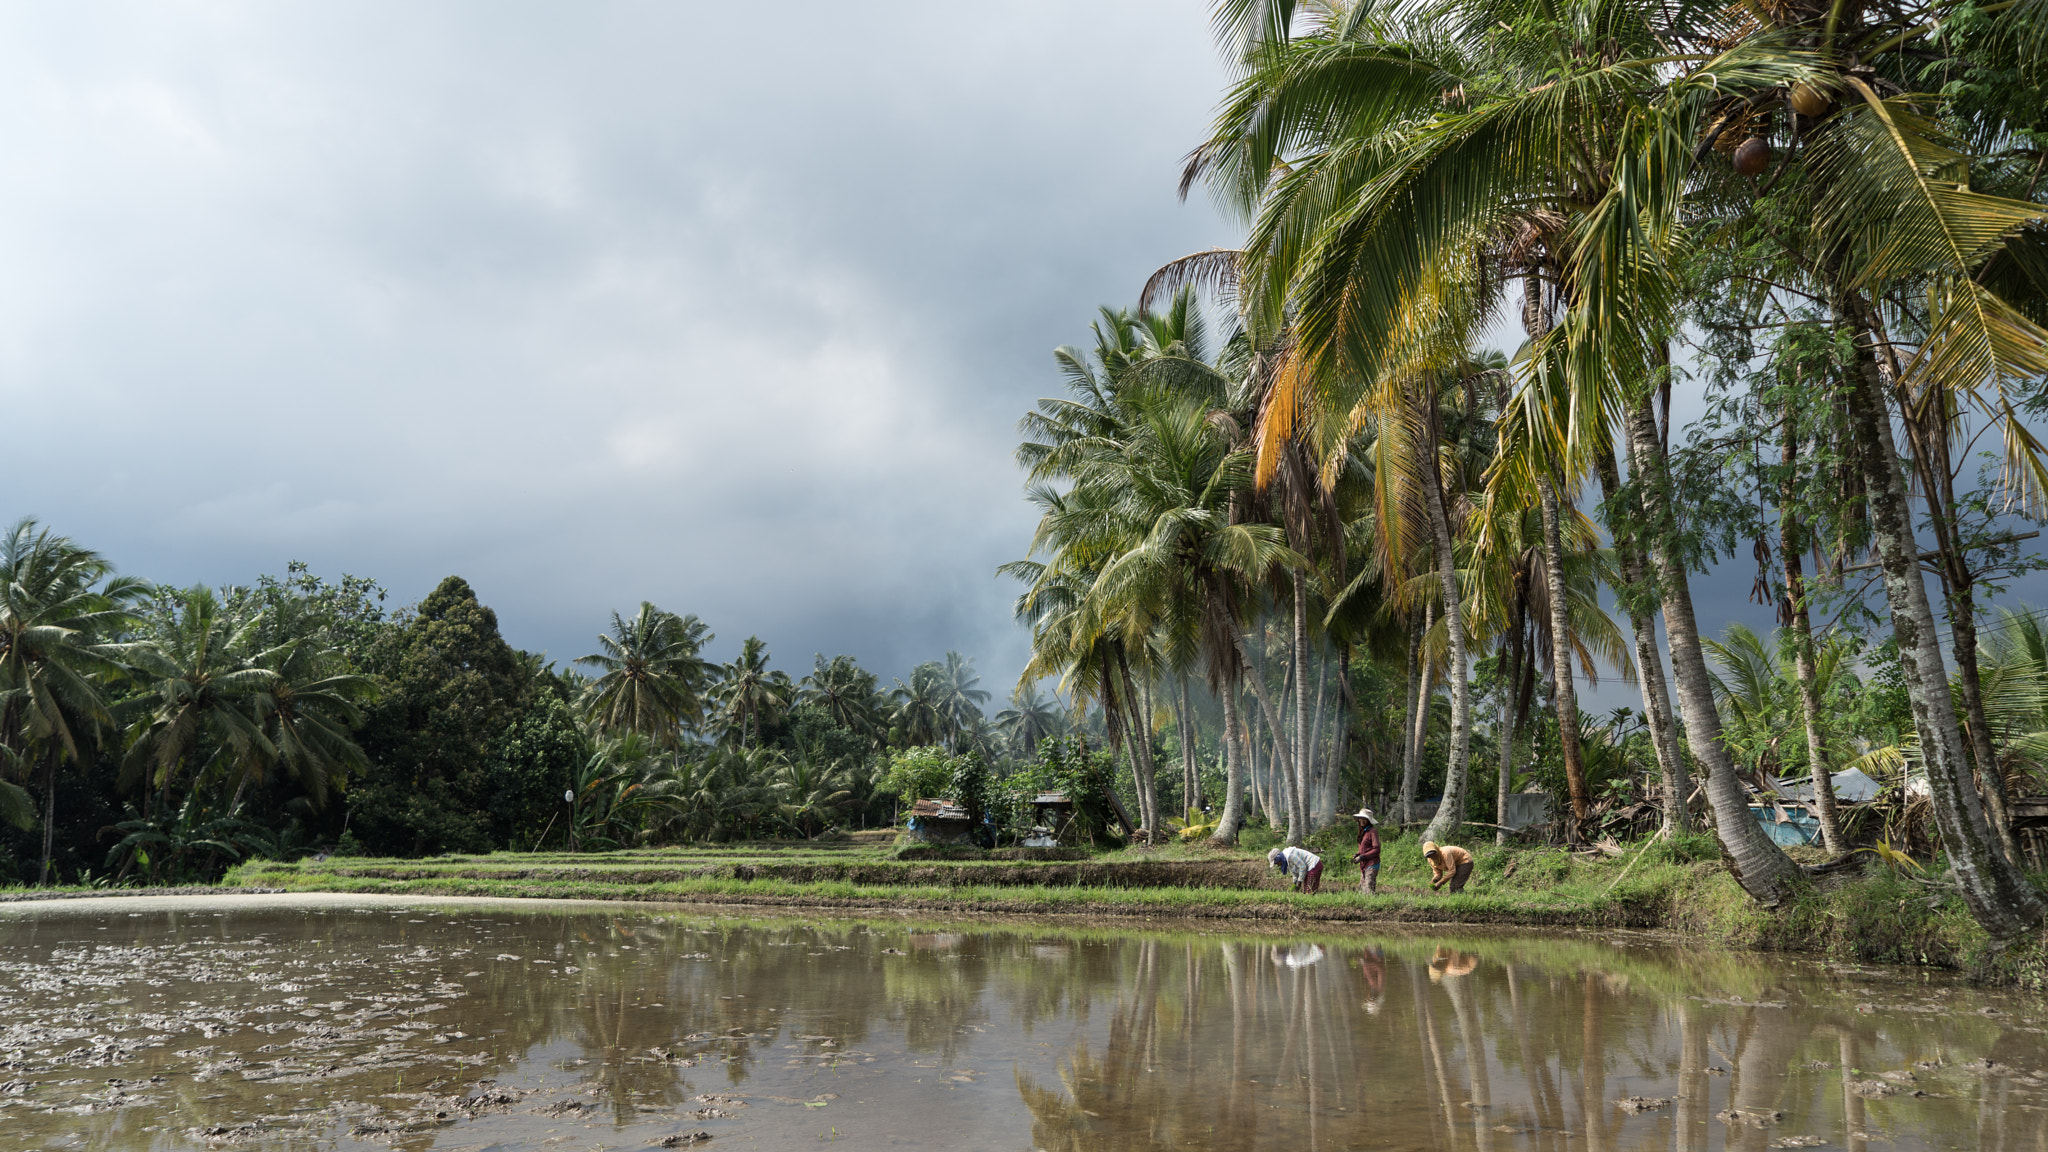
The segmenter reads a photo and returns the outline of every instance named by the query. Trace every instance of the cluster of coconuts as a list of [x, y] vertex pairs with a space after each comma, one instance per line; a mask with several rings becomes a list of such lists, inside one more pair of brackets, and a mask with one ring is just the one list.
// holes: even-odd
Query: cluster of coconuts
[[[1733, 153], [1733, 167], [1740, 176], [1752, 177], [1762, 174], [1769, 166], [1771, 158], [1771, 147], [1762, 137], [1752, 135], [1738, 144]], [[1818, 119], [1828, 112], [1831, 102], [1825, 93], [1807, 84], [1794, 84], [1789, 95], [1789, 102], [1800, 117], [1808, 119]]]

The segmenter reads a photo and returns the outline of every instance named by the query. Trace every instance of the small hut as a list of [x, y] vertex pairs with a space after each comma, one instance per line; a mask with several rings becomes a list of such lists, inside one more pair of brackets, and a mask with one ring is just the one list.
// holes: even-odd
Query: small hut
[[1032, 827], [1023, 842], [1026, 847], [1056, 847], [1073, 814], [1074, 804], [1064, 792], [1048, 792], [1036, 795], [1032, 802], [1034, 818]]
[[911, 806], [907, 828], [910, 838], [917, 842], [936, 845], [969, 845], [975, 842], [975, 827], [966, 810], [950, 799], [919, 799]]

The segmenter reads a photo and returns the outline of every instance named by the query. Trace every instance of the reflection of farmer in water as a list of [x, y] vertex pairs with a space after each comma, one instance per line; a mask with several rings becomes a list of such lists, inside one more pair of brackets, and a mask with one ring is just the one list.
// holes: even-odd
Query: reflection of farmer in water
[[1429, 963], [1430, 978], [1433, 983], [1448, 977], [1459, 977], [1474, 971], [1480, 958], [1475, 954], [1456, 951], [1446, 946], [1439, 946]]
[[1461, 847], [1450, 845], [1439, 846], [1430, 840], [1423, 843], [1423, 852], [1432, 872], [1431, 890], [1435, 891], [1448, 882], [1451, 894], [1461, 893], [1473, 870], [1473, 859], [1470, 853]]
[[1323, 869], [1323, 861], [1319, 856], [1302, 848], [1290, 846], [1283, 848], [1273, 848], [1269, 854], [1269, 860], [1272, 865], [1291, 878], [1295, 889], [1305, 893], [1318, 893]]
[[1321, 961], [1325, 955], [1323, 948], [1315, 944], [1294, 944], [1280, 949], [1274, 957], [1275, 962], [1296, 970], [1310, 966]]
[[1359, 957], [1364, 978], [1367, 997], [1364, 1006], [1368, 1014], [1377, 1015], [1383, 1004], [1385, 975], [1384, 950], [1376, 945], [1364, 950]]
[[1358, 822], [1359, 832], [1358, 848], [1352, 859], [1360, 866], [1360, 892], [1368, 894], [1376, 894], [1381, 852], [1381, 845], [1372, 811], [1368, 808], [1362, 808], [1353, 815]]

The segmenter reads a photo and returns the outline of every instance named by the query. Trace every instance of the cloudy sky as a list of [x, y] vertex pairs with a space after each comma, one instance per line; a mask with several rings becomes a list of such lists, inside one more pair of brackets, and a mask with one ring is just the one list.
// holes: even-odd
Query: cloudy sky
[[0, 515], [33, 514], [154, 580], [240, 582], [300, 558], [320, 572], [370, 574], [409, 602], [450, 572], [472, 581], [515, 644], [569, 657], [587, 651], [607, 612], [647, 599], [709, 620], [721, 655], [758, 631], [786, 665], [845, 650], [889, 674], [957, 647], [1008, 681], [1024, 654], [995, 565], [1019, 555], [1032, 523], [1011, 457], [1016, 416], [1053, 385], [1049, 350], [1082, 337], [1096, 303], [1127, 302], [1158, 263], [1232, 237], [1207, 204], [1176, 202], [1177, 161], [1200, 136], [1224, 77], [1199, 0], [954, 4], [491, 4], [15, 5], [0, 12], [0, 401], [11, 429], [0, 457]]
[[[515, 644], [566, 659], [588, 651], [608, 612], [647, 600], [709, 621], [722, 659], [753, 631], [798, 672], [814, 653], [851, 652], [888, 677], [953, 647], [978, 657], [993, 687], [1006, 690], [1026, 650], [995, 566], [1020, 554], [1033, 523], [1011, 458], [1016, 417], [1055, 385], [1049, 350], [1082, 339], [1096, 304], [1131, 302], [1149, 271], [1170, 258], [1237, 237], [1205, 202], [1176, 202], [1178, 160], [1200, 138], [1226, 77], [1208, 34], [1206, 0], [726, 5], [679, 3], [64, 4], [0, 7], [0, 444], [0, 516], [34, 515], [108, 554], [127, 571], [172, 583], [246, 581], [301, 558], [322, 574], [368, 574], [410, 603], [451, 572], [471, 580]], [[1747, 571], [1701, 582], [1703, 623], [1741, 612]]]

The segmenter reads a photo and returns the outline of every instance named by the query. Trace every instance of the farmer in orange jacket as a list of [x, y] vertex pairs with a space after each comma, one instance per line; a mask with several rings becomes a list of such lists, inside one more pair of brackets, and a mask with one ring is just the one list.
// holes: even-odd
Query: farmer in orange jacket
[[1432, 871], [1431, 890], [1435, 891], [1445, 884], [1449, 883], [1449, 891], [1454, 894], [1462, 891], [1473, 869], [1473, 858], [1469, 852], [1460, 847], [1452, 845], [1439, 846], [1430, 841], [1424, 841], [1423, 851]]

